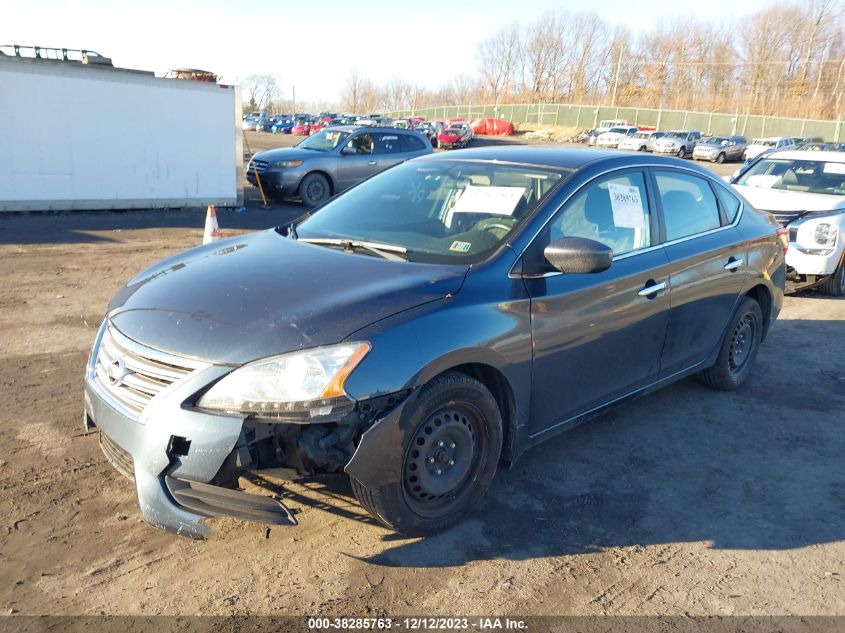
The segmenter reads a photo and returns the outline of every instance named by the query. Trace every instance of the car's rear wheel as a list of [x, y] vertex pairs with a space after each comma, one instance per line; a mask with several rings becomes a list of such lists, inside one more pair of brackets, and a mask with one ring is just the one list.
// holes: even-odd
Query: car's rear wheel
[[703, 383], [712, 388], [727, 391], [736, 390], [746, 382], [759, 348], [763, 330], [763, 319], [760, 305], [753, 298], [745, 296], [740, 302], [729, 323], [715, 364], [698, 375]]
[[495, 400], [483, 383], [463, 374], [450, 372], [437, 377], [419, 390], [409, 420], [410, 432], [406, 434], [402, 446], [384, 447], [388, 450], [401, 451], [404, 456], [400, 472], [394, 473], [393, 484], [367, 486], [352, 477], [352, 488], [359, 502], [382, 524], [408, 536], [424, 536], [442, 531], [465, 517], [483, 497], [494, 477], [502, 446], [502, 418]]
[[716, 162], [720, 164], [724, 163], [726, 159], [726, 155], [723, 153], [719, 153], [716, 159]]
[[831, 296], [841, 296], [845, 295], [845, 257], [843, 257], [843, 261], [841, 261], [835, 272], [824, 280], [819, 286], [819, 290], [824, 294]]
[[324, 202], [330, 197], [331, 193], [330, 184], [324, 175], [313, 173], [305, 176], [301, 182], [299, 188], [299, 195], [305, 205], [309, 207], [314, 207]]

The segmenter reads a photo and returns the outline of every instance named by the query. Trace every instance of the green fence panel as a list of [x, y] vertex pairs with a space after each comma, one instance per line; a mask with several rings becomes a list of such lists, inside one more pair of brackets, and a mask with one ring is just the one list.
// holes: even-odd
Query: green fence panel
[[724, 113], [717, 113], [582, 104], [535, 103], [531, 104], [467, 104], [440, 106], [390, 112], [388, 116], [405, 118], [412, 115], [443, 119], [492, 117], [508, 120], [515, 124], [528, 123], [544, 126], [554, 125], [582, 129], [595, 128], [601, 120], [618, 119], [624, 120], [633, 125], [652, 126], [663, 130], [676, 129], [697, 129], [706, 134], [741, 134], [751, 138], [765, 136], [811, 136], [820, 137], [827, 141], [845, 141], [845, 130], [840, 122], [819, 120]]

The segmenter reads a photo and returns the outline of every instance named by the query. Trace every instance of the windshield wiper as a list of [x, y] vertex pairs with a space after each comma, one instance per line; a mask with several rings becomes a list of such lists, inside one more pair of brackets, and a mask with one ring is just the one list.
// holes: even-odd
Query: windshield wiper
[[327, 238], [299, 238], [299, 241], [320, 245], [335, 246], [348, 250], [361, 249], [392, 261], [400, 261], [407, 260], [407, 249], [401, 246], [349, 239]]

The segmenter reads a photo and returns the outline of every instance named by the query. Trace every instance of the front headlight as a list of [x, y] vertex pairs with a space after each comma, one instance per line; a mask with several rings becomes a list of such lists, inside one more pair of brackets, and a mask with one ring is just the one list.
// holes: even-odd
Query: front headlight
[[821, 223], [816, 226], [814, 237], [817, 244], [825, 246], [833, 246], [835, 245], [838, 233], [838, 226], [830, 223]]
[[197, 403], [198, 407], [222, 412], [268, 419], [308, 419], [328, 416], [339, 409], [348, 409], [351, 402], [344, 390], [344, 382], [370, 350], [370, 344], [365, 342], [352, 342], [300, 351], [265, 359], [243, 366], [227, 375], [204, 394]]
[[288, 160], [284, 161], [280, 161], [272, 163], [272, 169], [281, 169], [297, 167], [303, 164], [303, 160]]

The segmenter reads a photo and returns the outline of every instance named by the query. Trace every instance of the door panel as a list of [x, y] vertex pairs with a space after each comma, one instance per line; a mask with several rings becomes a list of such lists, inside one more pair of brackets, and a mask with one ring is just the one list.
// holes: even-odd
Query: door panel
[[661, 206], [662, 225], [668, 243], [664, 247], [671, 266], [672, 309], [661, 364], [661, 376], [667, 376], [692, 367], [704, 361], [717, 346], [735, 305], [747, 270], [747, 256], [736, 228], [722, 227], [723, 218], [716, 195], [706, 179], [689, 173], [655, 170], [654, 175]]
[[672, 266], [670, 281], [672, 292], [672, 305], [662, 363], [661, 376], [667, 376], [704, 361], [720, 342], [724, 330], [736, 304], [747, 269], [747, 253], [740, 247], [725, 245], [738, 243], [742, 241], [734, 227], [664, 247]]
[[649, 210], [653, 205], [642, 170], [626, 169], [599, 177], [583, 186], [553, 218], [526, 252], [526, 271], [536, 271], [546, 244], [565, 237], [577, 237], [595, 240], [611, 247], [615, 256], [610, 268], [600, 273], [582, 274], [547, 273], [542, 277], [525, 279], [531, 302], [534, 357], [532, 381], [530, 432], [536, 434], [621, 396], [656, 379], [669, 315], [669, 261], [662, 248], [650, 248], [657, 225]]
[[532, 324], [534, 352], [530, 426], [532, 435], [603, 404], [656, 380], [669, 316], [670, 287], [648, 296], [639, 295], [649, 284], [669, 282], [669, 264], [664, 249], [658, 248], [615, 261], [607, 271], [595, 274], [572, 274], [525, 280], [532, 303]]
[[378, 158], [374, 153], [374, 146], [373, 135], [369, 133], [354, 135], [346, 144], [357, 152], [353, 154], [342, 153], [338, 158], [336, 174], [339, 189], [345, 189], [359, 182], [378, 170]]

